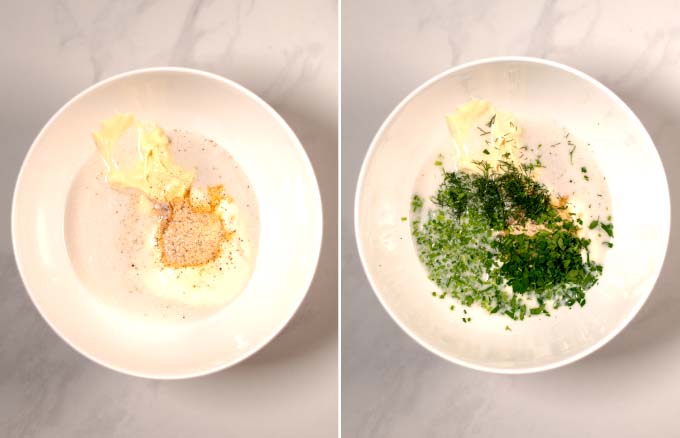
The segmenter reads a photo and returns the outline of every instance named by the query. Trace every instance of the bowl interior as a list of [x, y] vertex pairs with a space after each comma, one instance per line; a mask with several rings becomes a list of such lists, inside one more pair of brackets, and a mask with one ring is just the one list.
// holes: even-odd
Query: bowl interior
[[[123, 75], [96, 85], [71, 101], [54, 116], [39, 135], [28, 154], [17, 183], [13, 213], [13, 236], [18, 266], [31, 297], [45, 319], [66, 341], [93, 360], [120, 371], [143, 376], [168, 378], [192, 376], [223, 368], [248, 356], [269, 341], [288, 321], [304, 298], [315, 269], [321, 241], [321, 208], [318, 187], [310, 164], [297, 138], [281, 118], [268, 106], [242, 87], [214, 75], [183, 69], [152, 69]], [[259, 204], [260, 230], [256, 263], [246, 289], [232, 302], [212, 316], [188, 323], [160, 324], [129, 318], [99, 302], [80, 282], [70, 262], [64, 242], [64, 218], [67, 195], [77, 173], [95, 151], [89, 132], [117, 111], [133, 113], [141, 119], [154, 121], [164, 128], [176, 128], [194, 132], [214, 140], [231, 154], [250, 180]], [[92, 263], [107, 263], [103, 259]]]
[[[426, 84], [408, 98], [392, 113], [375, 138], [363, 167], [357, 194], [356, 220], [358, 245], [369, 278], [379, 299], [398, 324], [427, 348], [452, 361], [480, 369], [507, 372], [526, 372], [557, 366], [587, 354], [606, 342], [629, 322], [642, 305], [652, 288], [662, 265], [669, 235], [670, 209], [668, 189], [663, 168], [653, 143], [639, 121], [625, 105], [608, 90], [583, 74], [553, 63], [524, 59], [506, 59], [472, 64], [451, 71]], [[616, 232], [614, 248], [606, 254], [601, 282], [587, 293], [587, 304], [584, 308], [560, 309], [550, 317], [538, 317], [515, 323], [504, 316], [489, 315], [479, 307], [471, 310], [472, 323], [464, 324], [441, 302], [432, 298], [431, 293], [435, 288], [418, 258], [410, 236], [409, 224], [399, 219], [407, 215], [415, 180], [422, 167], [422, 161], [450, 140], [444, 116], [472, 98], [490, 99], [497, 107], [513, 112], [551, 117], [565, 126], [579, 138], [593, 145], [595, 160], [608, 181]], [[503, 329], [509, 322], [512, 326], [511, 333]]]

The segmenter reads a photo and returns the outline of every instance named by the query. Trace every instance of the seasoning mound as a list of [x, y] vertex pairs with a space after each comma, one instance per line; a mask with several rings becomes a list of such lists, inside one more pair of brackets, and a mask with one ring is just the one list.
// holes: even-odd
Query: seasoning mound
[[201, 193], [194, 190], [182, 197], [174, 199], [170, 202], [167, 215], [162, 220], [157, 233], [157, 242], [161, 252], [161, 262], [166, 266], [175, 268], [194, 267], [206, 264], [218, 258], [221, 253], [222, 243], [230, 238], [233, 233], [226, 230], [223, 220], [217, 209], [222, 200], [228, 200], [221, 185], [208, 188], [207, 198], [195, 193]]

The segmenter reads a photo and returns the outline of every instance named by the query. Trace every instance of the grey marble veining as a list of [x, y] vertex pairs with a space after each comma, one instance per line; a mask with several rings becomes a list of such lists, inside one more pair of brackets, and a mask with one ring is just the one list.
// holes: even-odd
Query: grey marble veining
[[[2, 1], [0, 5], [0, 79], [2, 159], [0, 169], [0, 437], [155, 437], [329, 437], [337, 435], [337, 74], [337, 5], [332, 1], [300, 0], [272, 1], [41, 1]], [[13, 259], [10, 235], [10, 208], [13, 185], [24, 155], [43, 124], [67, 100], [96, 81], [130, 69], [163, 65], [178, 65], [208, 70], [239, 82], [263, 97], [287, 120], [301, 140], [314, 165], [322, 193], [325, 217], [324, 240], [319, 268], [308, 297], [294, 319], [274, 341], [250, 359], [224, 372], [188, 381], [151, 381], [124, 376], [95, 365], [71, 349], [48, 328], [26, 296]]]
[[680, 429], [680, 371], [679, 280], [680, 234], [672, 227], [666, 263], [651, 298], [631, 324], [608, 345], [587, 358], [564, 368], [535, 375], [513, 376], [485, 374], [448, 363], [426, 351], [401, 331], [385, 312], [370, 289], [357, 255], [353, 225], [353, 205], [356, 180], [365, 152], [383, 120], [410, 91], [434, 75], [457, 64], [479, 58], [500, 55], [526, 55], [543, 57], [571, 65], [601, 80], [627, 102], [645, 124], [657, 146], [667, 172], [674, 218], [680, 201], [680, 154], [676, 145], [680, 134], [680, 5], [679, 1], [488, 1], [344, 0], [342, 7], [342, 149], [342, 394], [342, 435], [354, 437], [662, 437], [677, 436]]

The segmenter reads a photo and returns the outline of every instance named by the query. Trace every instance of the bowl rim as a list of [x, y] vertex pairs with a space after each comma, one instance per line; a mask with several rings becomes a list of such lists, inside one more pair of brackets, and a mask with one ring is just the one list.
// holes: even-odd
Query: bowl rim
[[[474, 370], [500, 374], [530, 374], [558, 368], [575, 362], [595, 352], [614, 338], [633, 320], [645, 303], [656, 285], [667, 254], [671, 222], [670, 196], [666, 174], [655, 143], [638, 117], [620, 97], [595, 78], [577, 69], [552, 60], [527, 56], [498, 56], [478, 59], [460, 64], [446, 70], [430, 78], [408, 94], [391, 112], [382, 124], [372, 140], [362, 164], [355, 192], [354, 217], [355, 239], [361, 263], [372, 290], [385, 310], [399, 327], [424, 348], [445, 360]], [[572, 74], [584, 80], [603, 92], [628, 115], [648, 144], [652, 146], [651, 152], [662, 173], [666, 188], [665, 203], [668, 207], [668, 225], [664, 231], [665, 239], [664, 252], [662, 261], [655, 269], [653, 273], [654, 280], [625, 318], [605, 336], [589, 348], [558, 361], [539, 366], [512, 368], [505, 368], [475, 364], [450, 355], [423, 340], [392, 312], [379, 292], [374, 279], [368, 268], [368, 261], [363, 250], [359, 217], [360, 200], [367, 171], [367, 164], [371, 161], [378, 141], [396, 116], [420, 92], [449, 75], [479, 65], [509, 62], [521, 62], [546, 66]]]
[[[236, 82], [217, 74], [198, 69], [175, 66], [157, 66], [130, 70], [108, 77], [89, 86], [71, 98], [54, 113], [40, 130], [26, 153], [16, 179], [12, 198], [11, 215], [11, 229], [12, 249], [16, 265], [24, 287], [31, 301], [49, 327], [68, 345], [83, 356], [104, 367], [130, 376], [161, 380], [175, 380], [199, 377], [225, 370], [247, 359], [262, 349], [281, 333], [297, 312], [307, 296], [317, 270], [322, 246], [324, 222], [322, 199], [314, 168], [303, 146], [295, 133], [282, 116], [262, 98], [250, 90]], [[216, 81], [235, 89], [256, 103], [278, 122], [292, 141], [294, 149], [303, 162], [307, 175], [311, 177], [312, 187], [315, 193], [314, 202], [319, 218], [312, 236], [315, 245], [314, 260], [303, 277], [305, 291], [291, 308], [290, 312], [272, 332], [236, 359], [190, 372], [183, 372], [160, 374], [130, 370], [108, 362], [87, 352], [64, 335], [54, 323], [48, 319], [25, 279], [26, 275], [22, 267], [25, 262], [17, 251], [17, 242], [16, 225], [18, 220], [16, 206], [20, 183], [30, 158], [47, 130], [62, 113], [84, 96], [107, 84], [133, 76], [152, 74], [159, 73], [177, 73], [197, 76]]]

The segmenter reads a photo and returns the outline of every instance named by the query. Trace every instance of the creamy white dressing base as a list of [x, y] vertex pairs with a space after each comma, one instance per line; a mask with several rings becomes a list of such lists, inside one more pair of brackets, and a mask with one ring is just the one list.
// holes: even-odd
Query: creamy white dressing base
[[100, 157], [94, 152], [75, 179], [70, 190], [64, 221], [64, 236], [69, 256], [76, 272], [86, 288], [104, 303], [132, 316], [162, 321], [193, 320], [209, 316], [230, 302], [245, 288], [254, 267], [259, 233], [259, 220], [256, 196], [246, 175], [233, 158], [225, 149], [201, 136], [183, 131], [176, 130], [167, 132], [171, 142], [170, 148], [176, 162], [187, 168], [196, 167], [197, 173], [193, 184], [204, 187], [222, 184], [226, 194], [234, 200], [227, 212], [237, 220], [237, 233], [223, 247], [222, 255], [216, 260], [197, 268], [169, 268], [162, 265], [155, 242], [155, 235], [161, 216], [140, 213], [140, 194], [132, 191], [111, 188], [104, 179], [105, 167]]
[[[592, 220], [601, 220], [615, 223], [615, 218], [607, 219], [611, 214], [611, 199], [607, 182], [596, 162], [592, 150], [593, 146], [577, 137], [566, 128], [554, 120], [531, 117], [521, 114], [515, 114], [519, 125], [522, 129], [521, 142], [528, 148], [517, 151], [517, 156], [523, 162], [534, 162], [538, 157], [545, 168], [535, 170], [534, 177], [549, 188], [552, 194], [569, 197], [569, 210], [582, 219], [584, 225], [579, 236], [591, 239], [590, 253], [593, 261], [603, 264], [606, 253], [609, 249], [603, 242], [616, 242], [598, 227], [590, 231], [588, 226]], [[491, 139], [488, 135], [482, 136], [480, 131], [473, 127], [466, 146], [459, 147], [452, 138], [443, 144], [435, 146], [425, 158], [415, 182], [413, 192], [425, 201], [422, 209], [419, 213], [410, 212], [409, 225], [415, 220], [423, 220], [429, 210], [436, 208], [430, 199], [436, 192], [442, 181], [442, 168], [447, 171], [462, 170], [458, 168], [460, 158], [469, 156], [472, 160], [484, 160], [486, 156], [482, 150], [491, 148], [484, 142]], [[586, 167], [589, 181], [585, 180], [581, 167]], [[574, 147], [569, 142], [576, 147], [570, 160], [569, 151]], [[441, 167], [434, 164], [438, 161], [442, 162]], [[481, 127], [488, 131], [487, 126]]]

